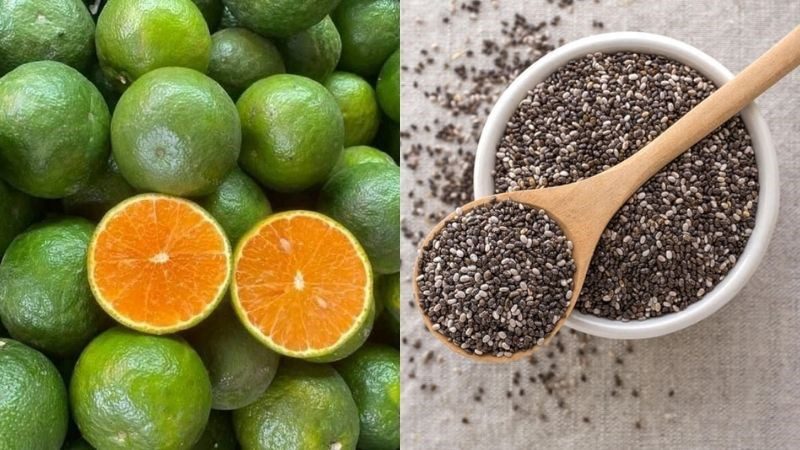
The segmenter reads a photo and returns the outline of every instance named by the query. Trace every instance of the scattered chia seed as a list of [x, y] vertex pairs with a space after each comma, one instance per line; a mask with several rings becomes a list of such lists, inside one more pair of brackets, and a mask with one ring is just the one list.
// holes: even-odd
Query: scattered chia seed
[[[679, 311], [699, 300], [722, 280], [740, 256], [754, 227], [758, 195], [758, 172], [749, 134], [738, 115], [679, 157], [637, 191], [610, 222], [596, 250], [577, 306], [581, 312], [618, 320], [644, 319]], [[633, 53], [595, 54], [571, 61], [533, 89], [512, 116], [497, 151], [495, 190], [501, 192], [561, 185], [591, 176], [619, 163], [643, 147], [715, 90], [715, 85], [692, 68], [660, 56]]]
[[468, 353], [507, 356], [542, 344], [565, 312], [572, 294], [572, 278], [575, 270], [571, 244], [554, 221], [542, 210], [511, 201], [498, 202], [494, 201], [454, 216], [421, 251], [417, 279], [422, 309], [431, 321], [433, 329]]

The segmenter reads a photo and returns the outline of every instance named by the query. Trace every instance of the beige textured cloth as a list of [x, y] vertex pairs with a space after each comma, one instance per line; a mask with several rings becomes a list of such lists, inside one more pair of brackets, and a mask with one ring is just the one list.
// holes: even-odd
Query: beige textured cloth
[[[475, 364], [451, 354], [424, 331], [418, 312], [404, 304], [402, 309], [403, 333], [409, 345], [403, 345], [402, 449], [645, 448], [726, 448], [800, 449], [800, 225], [800, 72], [796, 71], [758, 101], [770, 127], [781, 165], [781, 215], [767, 257], [747, 287], [728, 306], [699, 324], [666, 337], [633, 342], [633, 353], [627, 352], [625, 342], [594, 338], [587, 344], [569, 333], [563, 333], [564, 354], [553, 347], [553, 359], [542, 352], [535, 367], [524, 361], [506, 365]], [[668, 35], [699, 47], [736, 72], [800, 22], [800, 0], [599, 0], [576, 0], [574, 8], [560, 9], [544, 0], [513, 0], [483, 1], [482, 12], [476, 20], [463, 13], [447, 27], [440, 19], [451, 7], [450, 1], [402, 0], [402, 63], [414, 67], [421, 51], [438, 42], [443, 56], [465, 50], [466, 36], [472, 36], [472, 49], [479, 50], [480, 39], [499, 37], [499, 21], [511, 19], [516, 11], [537, 22], [561, 15], [561, 25], [552, 30], [554, 41], [563, 36], [567, 41], [601, 31], [591, 26], [594, 19], [604, 22], [604, 31], [645, 31]], [[445, 81], [456, 83], [456, 76], [436, 64], [420, 75], [403, 72], [403, 125], [424, 124], [444, 115], [424, 98], [421, 92]], [[416, 176], [404, 168], [403, 191], [412, 188], [415, 177], [424, 179], [431, 169], [430, 161], [422, 160]], [[404, 217], [411, 229], [426, 230], [430, 225], [408, 214], [412, 202], [404, 197]], [[406, 239], [401, 242], [405, 272], [410, 269], [416, 250]], [[546, 384], [528, 381], [555, 362], [555, 378]], [[410, 283], [404, 276], [403, 300], [410, 301]], [[480, 403], [473, 399], [479, 387], [484, 389]], [[515, 371], [520, 371], [519, 387], [512, 382]], [[414, 341], [421, 340], [422, 349], [414, 349]], [[423, 88], [411, 89], [415, 79]], [[425, 363], [427, 351], [435, 352]]]

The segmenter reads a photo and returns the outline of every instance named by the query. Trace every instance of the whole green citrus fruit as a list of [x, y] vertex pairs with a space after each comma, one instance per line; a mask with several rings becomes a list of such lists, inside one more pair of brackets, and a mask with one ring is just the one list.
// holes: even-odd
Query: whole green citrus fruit
[[58, 370], [43, 354], [15, 340], [0, 338], [0, 449], [59, 449], [65, 439], [69, 417], [66, 388]]
[[239, 239], [257, 223], [272, 212], [271, 205], [259, 185], [246, 174], [237, 167], [228, 175], [218, 189], [212, 195], [199, 199], [198, 203], [215, 218], [225, 231], [231, 243], [235, 246]]
[[340, 59], [342, 46], [339, 34], [331, 18], [327, 15], [323, 20], [311, 27], [278, 41], [278, 45], [283, 56], [288, 72], [308, 77], [321, 82], [333, 72]]
[[55, 60], [71, 66], [81, 71], [87, 68], [94, 54], [94, 42], [95, 26], [89, 12], [80, 0], [62, 0], [55, 2], [48, 0], [0, 0], [0, 76], [25, 63], [42, 60]]
[[400, 448], [400, 353], [395, 349], [384, 345], [367, 344], [350, 356], [334, 365], [349, 387], [359, 410], [360, 424], [359, 448], [374, 450], [394, 450]]
[[211, 316], [196, 327], [187, 331], [186, 338], [200, 356], [208, 370], [212, 386], [213, 403], [212, 408], [220, 410], [235, 410], [246, 406], [257, 400], [264, 392], [273, 380], [279, 363], [279, 356], [252, 337], [238, 319], [227, 299]]
[[121, 97], [111, 122], [111, 136], [114, 157], [124, 178], [137, 189], [181, 196], [207, 195], [215, 191], [236, 164], [241, 144], [241, 127], [235, 105], [222, 87], [208, 77], [191, 69], [172, 67], [157, 69], [140, 78]]
[[68, 214], [84, 217], [97, 222], [112, 208], [127, 198], [134, 196], [137, 192], [122, 176], [114, 158], [110, 157], [106, 168], [101, 172], [85, 187], [75, 194], [62, 199], [63, 210]]
[[287, 450], [352, 450], [356, 448], [359, 432], [358, 410], [349, 390], [343, 379], [331, 366], [304, 362], [297, 360], [284, 359], [273, 382], [261, 398], [254, 403], [233, 413], [234, 428], [240, 444], [247, 450], [253, 449], [266, 450], [276, 449]]
[[341, 171], [332, 176], [323, 187], [319, 199], [319, 210], [339, 222], [355, 235], [366, 251], [376, 273], [385, 274], [398, 272], [400, 268], [399, 241], [400, 225], [400, 180], [399, 167], [383, 163], [368, 163], [356, 165]]
[[41, 61], [24, 64], [0, 78], [0, 105], [15, 105], [0, 108], [0, 176], [16, 188], [33, 196], [45, 198], [60, 198], [74, 193], [84, 187], [106, 162], [109, 151], [108, 129], [110, 116], [105, 100], [94, 85], [73, 68], [55, 61]]
[[345, 147], [370, 143], [377, 132], [380, 120], [380, 113], [375, 91], [369, 83], [357, 75], [345, 72], [334, 72], [323, 83], [337, 101], [343, 116], [345, 133], [344, 142]]
[[276, 37], [286, 37], [308, 28], [322, 20], [338, 4], [339, 0], [225, 0], [225, 4], [243, 26], [265, 36]]
[[323, 182], [337, 161], [342, 150], [344, 135], [343, 119], [335, 99], [321, 84], [304, 77], [283, 74], [273, 76], [257, 82], [244, 92], [237, 104], [242, 123], [242, 152], [240, 161], [241, 167], [267, 187], [282, 192], [292, 192], [301, 191]]
[[274, 44], [270, 41], [244, 28], [228, 28], [219, 31], [212, 36], [212, 49], [211, 58], [208, 70], [208, 75], [219, 83], [229, 94], [233, 99], [237, 99], [245, 89], [260, 79], [276, 74], [285, 72], [285, 67], [281, 56]]
[[0, 265], [0, 315], [5, 326], [14, 338], [50, 354], [64, 356], [77, 354], [107, 324], [107, 317], [96, 302], [89, 288], [86, 265], [87, 251], [95, 226], [84, 219], [74, 218], [62, 218], [45, 222], [30, 229], [16, 238], [9, 247]]
[[0, 179], [0, 211], [2, 211], [4, 216], [0, 223], [0, 255], [3, 255], [7, 247], [15, 237], [41, 216], [41, 202], [9, 186]]
[[342, 42], [342, 54], [338, 69], [356, 73], [365, 77], [371, 77], [377, 74], [388, 57], [400, 46], [400, 0], [343, 0], [331, 15], [341, 36]]
[[211, 385], [206, 371], [199, 356], [183, 339], [173, 336], [152, 336], [121, 328], [112, 328], [94, 339], [82, 353], [75, 368], [70, 385], [70, 398], [73, 416], [84, 438], [97, 449], [154, 449], [175, 450], [189, 448], [199, 440], [208, 420], [211, 408]]
[[144, 74], [160, 67], [185, 67], [205, 72], [209, 63], [211, 48], [211, 39], [208, 26], [200, 10], [191, 0], [109, 0], [98, 19], [96, 34], [97, 55], [104, 71], [121, 91]]
[[398, 48], [386, 61], [379, 75], [376, 88], [378, 99], [383, 110], [394, 122], [400, 123], [400, 52]]

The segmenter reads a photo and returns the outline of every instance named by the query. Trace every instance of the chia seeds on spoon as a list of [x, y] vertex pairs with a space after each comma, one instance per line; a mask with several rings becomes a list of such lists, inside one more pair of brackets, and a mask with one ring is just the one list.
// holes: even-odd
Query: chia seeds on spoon
[[[610, 222], [597, 247], [577, 307], [581, 312], [618, 320], [644, 319], [682, 310], [703, 297], [723, 279], [741, 254], [754, 227], [758, 196], [758, 172], [749, 134], [738, 115], [682, 155], [639, 189]], [[692, 68], [661, 56], [630, 53], [594, 54], [571, 61], [533, 89], [510, 119], [498, 149], [494, 190], [502, 192], [567, 184], [606, 170], [639, 150], [714, 91], [716, 86]]]
[[509, 356], [541, 344], [552, 332], [569, 305], [575, 268], [572, 256], [572, 246], [556, 223], [542, 210], [511, 201], [494, 201], [459, 214], [447, 222], [421, 251], [417, 278], [421, 307], [432, 323], [432, 328], [465, 351], [479, 355]]

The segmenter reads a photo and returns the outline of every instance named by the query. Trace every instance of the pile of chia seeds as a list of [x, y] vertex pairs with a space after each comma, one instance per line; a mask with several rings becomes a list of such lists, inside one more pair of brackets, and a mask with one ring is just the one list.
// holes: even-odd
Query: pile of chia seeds
[[572, 296], [572, 279], [575, 268], [572, 256], [572, 243], [568, 241], [556, 223], [542, 210], [511, 201], [494, 201], [458, 214], [449, 220], [420, 252], [417, 282], [422, 308], [432, 323], [432, 328], [465, 351], [478, 355], [489, 354], [505, 356], [541, 345], [563, 315]]
[[[582, 312], [616, 320], [644, 319], [682, 310], [702, 297], [723, 279], [742, 253], [754, 226], [758, 195], [758, 173], [750, 136], [738, 115], [679, 157], [637, 191], [610, 222], [598, 245], [577, 307]], [[595, 54], [571, 61], [533, 89], [512, 116], [497, 151], [497, 164], [494, 177], [496, 193], [566, 184], [597, 174], [620, 162], [643, 147], [715, 90], [714, 84], [691, 68], [661, 56], [632, 53]]]

